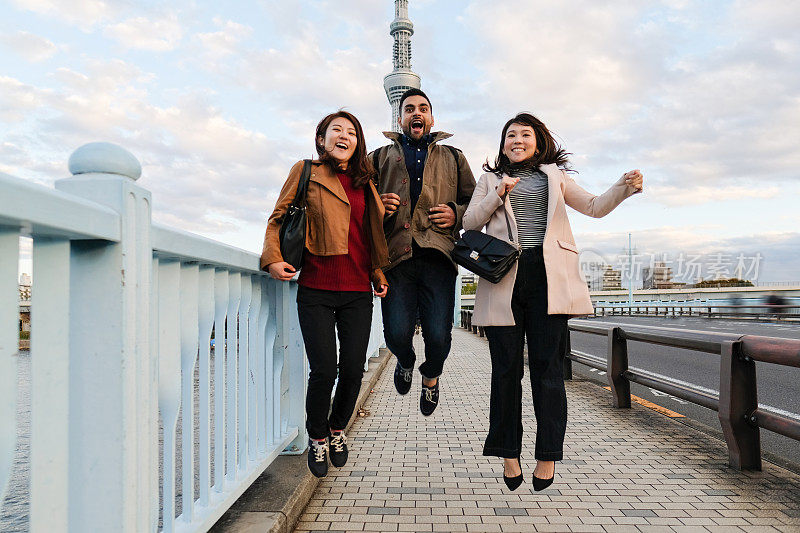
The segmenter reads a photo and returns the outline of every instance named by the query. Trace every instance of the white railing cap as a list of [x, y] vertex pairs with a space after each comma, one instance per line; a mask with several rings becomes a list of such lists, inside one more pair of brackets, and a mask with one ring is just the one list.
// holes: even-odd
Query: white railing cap
[[71, 154], [68, 164], [69, 171], [74, 175], [92, 173], [116, 174], [128, 177], [134, 180], [138, 179], [141, 175], [142, 170], [141, 165], [134, 155], [119, 145], [106, 142], [93, 142], [81, 146]]

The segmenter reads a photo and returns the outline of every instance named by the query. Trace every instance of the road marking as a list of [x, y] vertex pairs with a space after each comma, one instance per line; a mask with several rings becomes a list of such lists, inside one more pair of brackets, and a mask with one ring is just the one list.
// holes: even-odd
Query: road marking
[[655, 396], [660, 397], [665, 397], [669, 398], [678, 403], [683, 404], [685, 404], [690, 403], [684, 400], [663, 392], [653, 389], [649, 389], [651, 393]]
[[[643, 406], [651, 409], [663, 415], [674, 418], [685, 417], [685, 415], [672, 411], [666, 408], [632, 394], [631, 395], [631, 400]], [[611, 391], [610, 387], [605, 386], [605, 389]]]

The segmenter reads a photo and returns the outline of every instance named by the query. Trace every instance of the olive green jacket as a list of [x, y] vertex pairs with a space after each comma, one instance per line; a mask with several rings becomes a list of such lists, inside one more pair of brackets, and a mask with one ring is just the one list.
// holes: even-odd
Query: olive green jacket
[[[384, 135], [393, 142], [370, 153], [371, 161], [376, 164], [378, 189], [379, 194], [394, 193], [400, 196], [400, 205], [396, 211], [384, 217], [384, 230], [388, 245], [389, 263], [384, 272], [412, 256], [412, 238], [421, 247], [439, 250], [449, 258], [455, 240], [461, 229], [461, 220], [475, 188], [475, 180], [466, 158], [460, 151], [437, 143], [453, 135], [443, 132], [435, 132], [433, 141], [429, 145], [423, 176], [422, 192], [412, 213], [411, 209], [409, 176], [406, 166], [399, 133], [384, 131]], [[456, 224], [452, 227], [443, 229], [431, 223], [428, 217], [430, 208], [440, 204], [448, 204], [456, 213]]]

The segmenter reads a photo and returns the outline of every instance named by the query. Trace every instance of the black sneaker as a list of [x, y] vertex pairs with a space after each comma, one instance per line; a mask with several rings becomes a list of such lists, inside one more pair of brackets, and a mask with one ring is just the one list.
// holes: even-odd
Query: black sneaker
[[413, 374], [413, 368], [407, 370], [402, 367], [398, 361], [395, 368], [394, 377], [394, 382], [396, 389], [399, 394], [404, 395], [408, 393], [411, 387]]
[[343, 431], [336, 431], [338, 432], [333, 432], [329, 438], [329, 445], [330, 461], [333, 466], [339, 468], [343, 467], [347, 463], [348, 455], [347, 438]]
[[313, 475], [319, 478], [326, 477], [328, 470], [328, 445], [327, 440], [318, 441], [309, 438], [308, 461], [308, 465], [309, 469]]
[[433, 387], [428, 387], [423, 384], [422, 387], [420, 399], [420, 410], [424, 416], [429, 416], [433, 413], [437, 406], [439, 401], [439, 382], [438, 378], [436, 383]]

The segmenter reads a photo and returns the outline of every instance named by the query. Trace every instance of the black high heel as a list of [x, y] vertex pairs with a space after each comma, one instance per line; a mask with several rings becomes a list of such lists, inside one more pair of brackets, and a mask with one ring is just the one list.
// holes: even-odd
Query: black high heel
[[509, 477], [504, 474], [503, 479], [507, 487], [512, 491], [516, 490], [524, 481], [522, 472], [521, 471], [521, 464], [518, 457], [517, 459], [518, 463], [520, 467], [520, 474], [513, 477]]
[[545, 489], [551, 485], [554, 481], [555, 469], [554, 465], [554, 473], [552, 478], [546, 479], [539, 478], [534, 475], [532, 480], [534, 491], [541, 491]]

